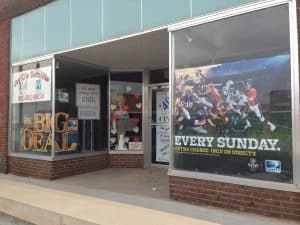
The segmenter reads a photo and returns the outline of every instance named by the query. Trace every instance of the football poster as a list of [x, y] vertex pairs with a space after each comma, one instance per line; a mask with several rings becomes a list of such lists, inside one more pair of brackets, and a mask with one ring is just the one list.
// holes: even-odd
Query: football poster
[[174, 133], [175, 168], [246, 177], [283, 182], [292, 182], [292, 136], [290, 76], [290, 60], [289, 55], [277, 55], [269, 57], [250, 59], [205, 66], [180, 69], [175, 70], [175, 122]]

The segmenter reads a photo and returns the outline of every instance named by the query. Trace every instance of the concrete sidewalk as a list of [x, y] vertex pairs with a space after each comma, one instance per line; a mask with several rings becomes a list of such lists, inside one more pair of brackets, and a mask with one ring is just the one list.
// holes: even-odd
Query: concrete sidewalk
[[213, 208], [195, 206], [170, 200], [152, 198], [94, 189], [69, 185], [61, 184], [61, 181], [48, 181], [30, 178], [18, 177], [10, 175], [0, 175], [0, 211], [17, 217], [35, 224], [68, 225], [87, 224], [116, 225], [151, 225], [164, 225], [168, 224], [177, 225], [191, 225], [195, 224], [208, 225], [265, 225], [300, 224], [295, 222], [267, 218], [250, 214], [231, 212]]
[[168, 224], [177, 225], [215, 225], [217, 224], [205, 221], [167, 213], [135, 206], [91, 197], [68, 192], [45, 188], [37, 186], [0, 178], [0, 211], [35, 224], [44, 225], [90, 225], [94, 224], [105, 225], [164, 225]]

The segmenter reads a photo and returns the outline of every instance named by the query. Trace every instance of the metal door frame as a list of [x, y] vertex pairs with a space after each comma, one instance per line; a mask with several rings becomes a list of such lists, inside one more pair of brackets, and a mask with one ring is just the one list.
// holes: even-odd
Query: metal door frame
[[[152, 120], [152, 91], [156, 89], [165, 88], [168, 94], [169, 92], [169, 82], [166, 82], [164, 83], [149, 84], [148, 87], [148, 94], [149, 92], [147, 110], [148, 112], [147, 125], [147, 133], [148, 141], [147, 150], [150, 154], [147, 156], [149, 157], [148, 161], [150, 165], [150, 167], [169, 168], [169, 164], [162, 164], [157, 162], [153, 162], [152, 159], [153, 153], [152, 138], [152, 126], [156, 126], [161, 124], [159, 123], [153, 123]], [[170, 126], [170, 122], [168, 122], [163, 125]]]

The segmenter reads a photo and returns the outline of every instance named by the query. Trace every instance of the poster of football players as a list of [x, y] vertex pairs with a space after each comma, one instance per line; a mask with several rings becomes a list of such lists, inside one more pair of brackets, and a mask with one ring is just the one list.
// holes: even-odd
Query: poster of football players
[[[243, 60], [211, 65], [179, 69], [175, 70], [175, 91], [174, 128], [175, 132], [174, 143], [175, 154], [180, 154], [189, 157], [194, 154], [194, 164], [190, 166], [203, 171], [212, 170], [217, 173], [240, 174], [246, 174], [257, 178], [284, 181], [292, 179], [292, 155], [291, 119], [290, 74], [290, 62], [289, 55], [277, 55], [275, 56]], [[271, 171], [266, 166], [270, 160], [281, 167]]]

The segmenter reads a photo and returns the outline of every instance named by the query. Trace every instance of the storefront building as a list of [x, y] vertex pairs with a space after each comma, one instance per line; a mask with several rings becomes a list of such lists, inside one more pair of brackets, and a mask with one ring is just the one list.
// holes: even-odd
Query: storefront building
[[169, 169], [170, 198], [196, 204], [202, 204], [289, 219], [300, 220], [300, 141], [299, 68], [297, 11], [300, 0], [267, 0], [263, 1], [247, 0], [206, 1], [194, 0], [104, 0], [10, 1], [2, 0], [0, 7], [0, 100], [0, 163], [2, 172], [50, 179], [112, 167], [125, 168], [147, 168], [160, 165]]

